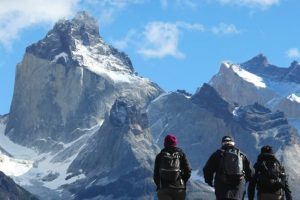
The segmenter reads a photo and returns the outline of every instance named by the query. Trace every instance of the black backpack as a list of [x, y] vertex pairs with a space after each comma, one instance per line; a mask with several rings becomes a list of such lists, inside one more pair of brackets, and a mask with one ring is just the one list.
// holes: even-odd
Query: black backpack
[[257, 181], [257, 189], [260, 190], [272, 192], [275, 192], [279, 190], [284, 187], [284, 174], [283, 169], [278, 160], [274, 158], [274, 159], [263, 160], [259, 162], [256, 168], [257, 172], [256, 171]]
[[221, 149], [221, 158], [219, 168], [219, 177], [222, 182], [229, 185], [237, 185], [241, 182], [245, 175], [243, 165], [243, 156], [240, 151], [239, 149], [234, 148], [230, 148], [225, 150]]
[[181, 157], [179, 152], [175, 152], [171, 153], [167, 152], [161, 152], [161, 157], [160, 168], [159, 170], [161, 179], [168, 182], [173, 182], [177, 181], [180, 177], [180, 171], [181, 173], [180, 166], [180, 157]]

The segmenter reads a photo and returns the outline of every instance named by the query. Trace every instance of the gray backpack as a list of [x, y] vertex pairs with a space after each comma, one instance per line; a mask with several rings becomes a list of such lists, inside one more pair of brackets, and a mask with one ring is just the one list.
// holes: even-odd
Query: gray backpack
[[220, 162], [219, 171], [220, 180], [224, 183], [230, 185], [237, 185], [241, 182], [245, 175], [243, 165], [243, 156], [240, 151], [239, 149], [231, 148], [225, 150], [221, 149], [221, 158]]
[[159, 170], [161, 179], [168, 182], [173, 182], [177, 181], [180, 177], [180, 171], [181, 173], [180, 166], [180, 153], [178, 152], [171, 153], [167, 152], [162, 152], [160, 165], [160, 169]]

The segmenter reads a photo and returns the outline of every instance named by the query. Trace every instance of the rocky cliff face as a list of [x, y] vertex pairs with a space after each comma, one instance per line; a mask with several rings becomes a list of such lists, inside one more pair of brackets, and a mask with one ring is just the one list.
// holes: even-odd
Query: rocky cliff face
[[5, 199], [11, 200], [10, 199], [15, 200], [13, 199], [20, 200], [39, 200], [35, 196], [31, 194], [27, 191], [18, 185], [10, 178], [0, 171], [0, 198], [4, 200]]
[[217, 75], [212, 78], [209, 83], [211, 85], [228, 101], [232, 103], [237, 103], [240, 105], [248, 105], [257, 102], [269, 108], [274, 111], [279, 110], [285, 113], [288, 119], [295, 125], [299, 124], [300, 120], [299, 115], [300, 102], [299, 93], [300, 89], [299, 80], [299, 62], [293, 62], [289, 68], [282, 68], [269, 64], [267, 58], [261, 54], [248, 61], [239, 65], [226, 62], [223, 62]]
[[[68, 171], [73, 174], [80, 173], [84, 173], [87, 178], [81, 182], [74, 184], [75, 189], [71, 189], [79, 199], [91, 198], [99, 196], [108, 196], [112, 195], [115, 199], [147, 199], [153, 196], [152, 191], [155, 190], [151, 176], [153, 168], [155, 155], [158, 153], [159, 148], [154, 143], [148, 125], [148, 119], [146, 114], [137, 108], [134, 101], [122, 98], [116, 100], [110, 112], [110, 116], [107, 116], [98, 132], [88, 141], [86, 145], [71, 165]], [[87, 187], [82, 187], [82, 185], [87, 185]]]
[[[297, 152], [299, 148], [299, 137], [296, 130], [289, 125], [287, 120], [281, 111], [274, 112], [258, 103], [245, 106], [238, 106], [227, 102], [210, 86], [205, 84], [191, 97], [187, 97], [180, 93], [172, 93], [163, 95], [154, 100], [149, 107], [149, 118], [151, 131], [156, 142], [161, 146], [165, 135], [172, 132], [178, 136], [179, 145], [184, 149], [193, 167], [193, 170], [201, 176], [203, 167], [208, 158], [216, 149], [220, 148], [221, 138], [225, 135], [232, 135], [235, 139], [237, 145], [249, 158], [254, 163], [261, 147], [267, 144], [272, 145], [280, 160], [290, 167], [295, 168], [299, 168], [297, 163], [292, 164], [286, 159], [295, 154], [291, 152]], [[293, 179], [289, 181], [294, 183], [300, 181], [300, 174], [294, 170], [287, 171]], [[294, 192], [298, 191], [297, 187], [292, 185]]]
[[121, 96], [129, 96], [135, 98], [137, 103], [142, 107], [162, 92], [158, 86], [143, 78], [134, 75], [131, 62], [127, 56], [105, 43], [99, 35], [99, 29], [94, 19], [82, 11], [74, 19], [59, 21], [44, 39], [28, 47], [22, 61], [17, 67], [14, 95], [10, 111], [10, 115], [5, 133], [14, 141], [27, 146], [36, 148], [40, 151], [50, 151], [63, 149], [60, 142], [68, 143], [85, 134], [80, 129], [89, 128], [99, 124], [110, 109], [115, 99]]
[[[283, 113], [274, 109], [281, 97], [277, 91], [268, 86], [269, 82], [265, 82], [265, 76], [273, 76], [272, 81], [287, 80], [281, 77], [281, 72], [272, 72], [277, 67], [269, 65], [266, 59], [262, 56], [244, 64], [245, 68], [227, 63], [222, 64], [220, 73], [212, 79], [211, 85], [205, 84], [192, 96], [182, 91], [165, 93], [158, 86], [147, 79], [136, 76], [130, 60], [126, 55], [107, 45], [99, 35], [99, 29], [95, 20], [86, 13], [81, 12], [73, 20], [60, 20], [44, 39], [28, 47], [22, 61], [17, 67], [15, 89], [9, 116], [0, 117], [0, 150], [18, 162], [22, 159], [21, 167], [26, 164], [26, 173], [13, 177], [15, 181], [44, 200], [73, 199], [113, 200], [154, 199], [156, 195], [152, 175], [155, 156], [163, 145], [165, 134], [172, 133], [178, 137], [179, 145], [186, 153], [193, 169], [193, 174], [188, 187], [188, 199], [214, 199], [213, 190], [203, 182], [202, 169], [209, 156], [219, 147], [222, 136], [230, 134], [234, 137], [238, 146], [254, 162], [261, 146], [267, 144], [273, 145], [278, 157], [284, 162], [295, 186], [293, 192], [300, 192], [296, 187], [300, 182], [299, 166], [300, 160], [297, 155], [300, 153], [299, 140], [296, 130], [291, 127]], [[290, 81], [297, 78], [298, 68], [296, 62], [286, 75]], [[297, 93], [286, 98], [297, 103]], [[254, 71], [261, 73], [255, 76]], [[265, 104], [273, 109], [268, 109]]]

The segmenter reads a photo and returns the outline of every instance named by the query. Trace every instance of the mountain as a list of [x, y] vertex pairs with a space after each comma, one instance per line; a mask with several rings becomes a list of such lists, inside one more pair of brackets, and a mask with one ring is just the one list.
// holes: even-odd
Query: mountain
[[[225, 76], [222, 90], [207, 84], [199, 88], [195, 94], [189, 94], [182, 90], [166, 93], [156, 84], [145, 78], [137, 76], [129, 57], [106, 43], [99, 35], [99, 28], [95, 20], [87, 12], [80, 12], [72, 20], [61, 20], [47, 33], [46, 37], [27, 48], [23, 59], [17, 66], [14, 93], [9, 115], [0, 117], [0, 144], [1, 156], [7, 160], [2, 166], [4, 170], [19, 185], [44, 200], [58, 200], [62, 199], [79, 200], [126, 200], [155, 199], [156, 195], [152, 174], [155, 156], [163, 145], [165, 134], [174, 133], [178, 138], [179, 145], [186, 153], [193, 169], [192, 176], [188, 186], [188, 199], [214, 199], [213, 189], [203, 182], [202, 169], [209, 156], [220, 147], [220, 140], [225, 135], [232, 135], [243, 152], [254, 162], [261, 146], [265, 144], [271, 144], [290, 175], [294, 194], [300, 191], [296, 186], [300, 183], [300, 176], [298, 172], [300, 160], [297, 156], [300, 152], [298, 131], [291, 127], [285, 113], [267, 108], [268, 99], [278, 97], [277, 93], [266, 86], [263, 78], [236, 65], [223, 63], [221, 76]], [[226, 96], [229, 88], [233, 91], [241, 91], [239, 102]], [[247, 100], [255, 94], [262, 102]], [[297, 71], [295, 67], [285, 77], [292, 77]], [[264, 67], [269, 66], [265, 59], [257, 59], [259, 64], [264, 60]], [[280, 73], [275, 73], [274, 80], [281, 80]], [[214, 77], [213, 81], [218, 84], [221, 80]], [[232, 82], [237, 84], [231, 88]], [[297, 99], [296, 95], [290, 97]]]
[[[184, 149], [191, 163], [195, 175], [202, 176], [202, 169], [209, 156], [221, 146], [221, 138], [225, 135], [232, 135], [235, 139], [237, 145], [248, 157], [254, 164], [262, 146], [267, 144], [272, 145], [277, 156], [286, 167], [289, 175], [293, 193], [297, 195], [299, 191], [297, 186], [300, 181], [300, 173], [298, 172], [300, 159], [296, 154], [299, 153], [300, 142], [298, 132], [288, 122], [283, 112], [279, 111], [274, 112], [260, 104], [256, 103], [244, 106], [240, 106], [226, 102], [220, 94], [211, 85], [205, 84], [191, 97], [179, 92], [174, 92], [162, 95], [156, 99], [149, 105], [148, 112], [150, 124], [150, 129], [156, 142], [162, 147], [164, 137], [169, 133], [175, 133], [178, 137], [179, 145]], [[215, 199], [212, 196], [206, 199]]]
[[[127, 199], [149, 199], [154, 188], [151, 177], [154, 159], [159, 149], [153, 142], [149, 129], [147, 115], [139, 110], [135, 105], [134, 101], [122, 98], [116, 100], [110, 112], [110, 115], [104, 120], [103, 124], [97, 133], [87, 141], [86, 145], [73, 162], [68, 171], [73, 174], [84, 173], [86, 177], [83, 181], [75, 184], [76, 188], [75, 193], [76, 199], [81, 199], [92, 198], [100, 195], [101, 196], [113, 195], [114, 198]], [[87, 185], [83, 189], [82, 185]]]
[[71, 20], [61, 20], [48, 33], [44, 39], [28, 47], [22, 61], [17, 67], [14, 95], [10, 110], [10, 115], [5, 132], [13, 141], [23, 145], [36, 148], [39, 152], [44, 152], [63, 149], [62, 143], [69, 143], [83, 136], [85, 132], [81, 130], [98, 125], [109, 111], [115, 99], [121, 96], [133, 97], [141, 108], [161, 93], [162, 89], [147, 79], [136, 76], [130, 60], [125, 54], [104, 43], [103, 39], [99, 35], [99, 28], [95, 20], [85, 12], [80, 12]]
[[[27, 160], [34, 163], [28, 172], [15, 178], [16, 182], [25, 186], [30, 191], [45, 199], [60, 199], [61, 195], [65, 195], [67, 200], [72, 198], [68, 189], [62, 191], [62, 185], [68, 185], [81, 179], [91, 182], [91, 177], [98, 177], [100, 183], [103, 178], [109, 179], [118, 176], [128, 176], [135, 171], [124, 170], [113, 176], [103, 171], [89, 171], [91, 167], [95, 167], [99, 164], [98, 169], [102, 168], [102, 163], [90, 163], [94, 155], [99, 151], [98, 146], [93, 140], [103, 136], [112, 137], [106, 133], [102, 133], [114, 128], [102, 128], [102, 126], [115, 126], [108, 123], [111, 110], [117, 99], [129, 99], [138, 112], [142, 112], [151, 101], [163, 92], [158, 85], [145, 78], [137, 76], [130, 60], [127, 55], [105, 43], [99, 34], [99, 28], [95, 19], [85, 12], [80, 12], [72, 20], [61, 20], [54, 25], [53, 29], [48, 32], [45, 38], [28, 47], [22, 60], [17, 66], [14, 93], [8, 119], [2, 123], [2, 130], [1, 134], [4, 139], [0, 144], [8, 153], [17, 158]], [[150, 142], [151, 138], [147, 132], [145, 122], [141, 122], [140, 127], [131, 127], [131, 131], [139, 135], [137, 131], [141, 132], [141, 140], [145, 140], [147, 149], [153, 153], [146, 156], [145, 161], [141, 160], [140, 155], [136, 155], [136, 151], [140, 152], [144, 146], [137, 148], [137, 141], [129, 141], [123, 144], [124, 152], [119, 149], [119, 153], [107, 167], [111, 167], [115, 164], [121, 164], [115, 168], [120, 170], [124, 164], [118, 160], [120, 155], [127, 156], [125, 152], [131, 152], [133, 165], [126, 167], [134, 166], [136, 171], [150, 175], [149, 165], [153, 162], [154, 153], [159, 148]], [[123, 129], [119, 136], [119, 141], [128, 137], [127, 132]], [[85, 162], [85, 168], [77, 165]], [[106, 157], [110, 155], [110, 151], [105, 151]], [[90, 157], [85, 156], [85, 152], [91, 153]], [[127, 145], [133, 145], [131, 151]], [[120, 148], [116, 143], [115, 149]], [[107, 192], [107, 197], [111, 193]]]
[[14, 183], [14, 181], [10, 178], [0, 171], [0, 183], [1, 181], [0, 188], [0, 197], [1, 199], [18, 200], [39, 200], [27, 191], [21, 187]]
[[227, 101], [241, 105], [248, 105], [257, 102], [269, 108], [274, 111], [278, 110], [283, 111], [289, 120], [296, 128], [300, 128], [300, 97], [300, 80], [299, 76], [300, 64], [295, 61], [291, 63], [290, 67], [286, 68], [281, 68], [270, 64], [265, 56], [261, 54], [241, 64], [233, 64], [229, 62], [223, 62], [218, 73], [210, 80], [209, 84], [213, 86], [225, 99]]

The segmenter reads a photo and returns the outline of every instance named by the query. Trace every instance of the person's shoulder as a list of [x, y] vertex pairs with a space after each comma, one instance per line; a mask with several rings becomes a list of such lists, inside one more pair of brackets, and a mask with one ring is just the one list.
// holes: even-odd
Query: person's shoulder
[[183, 149], [180, 148], [180, 147], [176, 147], [175, 146], [174, 151], [179, 153], [181, 156], [185, 156], [185, 154], [183, 150]]
[[245, 154], [241, 149], [237, 148], [239, 147], [234, 147], [234, 149], [236, 149], [243, 157], [247, 158], [246, 152]]

